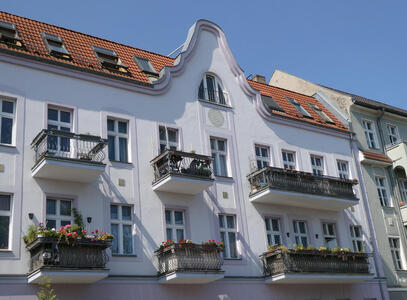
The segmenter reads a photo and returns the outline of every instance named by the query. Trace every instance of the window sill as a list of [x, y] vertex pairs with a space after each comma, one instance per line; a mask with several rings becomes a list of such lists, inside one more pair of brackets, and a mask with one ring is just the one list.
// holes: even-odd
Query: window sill
[[112, 257], [120, 257], [133, 258], [137, 258], [138, 256], [134, 254], [127, 254], [129, 255], [125, 254], [112, 254]]
[[225, 104], [218, 103], [209, 101], [204, 99], [196, 99], [200, 102], [211, 105], [220, 107], [225, 108], [232, 109], [233, 107], [229, 105]]
[[129, 162], [125, 162], [113, 160], [109, 160], [112, 166], [116, 166], [131, 167], [133, 166], [133, 163]]
[[235, 183], [234, 182], [234, 181], [233, 177], [225, 176], [215, 176], [217, 175], [214, 176], [216, 181], [223, 182]]
[[11, 144], [4, 144], [0, 143], [0, 148], [11, 149], [16, 149], [16, 146]]

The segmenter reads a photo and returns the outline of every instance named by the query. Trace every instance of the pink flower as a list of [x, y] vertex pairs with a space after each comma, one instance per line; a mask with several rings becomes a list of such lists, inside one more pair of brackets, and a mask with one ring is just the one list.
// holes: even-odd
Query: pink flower
[[73, 234], [71, 232], [67, 234], [67, 236], [71, 236]]
[[96, 228], [95, 232], [98, 233], [98, 230]]

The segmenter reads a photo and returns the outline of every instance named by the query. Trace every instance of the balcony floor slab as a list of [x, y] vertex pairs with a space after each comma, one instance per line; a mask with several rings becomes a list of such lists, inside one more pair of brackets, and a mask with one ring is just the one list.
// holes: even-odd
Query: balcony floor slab
[[175, 272], [161, 276], [158, 280], [160, 284], [205, 284], [224, 278], [224, 272]]
[[372, 279], [375, 276], [372, 274], [337, 274], [315, 273], [289, 273], [285, 274], [281, 274], [270, 276], [265, 278], [265, 283], [268, 284], [352, 284]]
[[50, 280], [51, 283], [56, 284], [87, 284], [96, 282], [103, 279], [107, 277], [109, 273], [109, 269], [50, 269], [42, 268], [32, 273], [27, 276], [28, 283], [33, 284], [38, 284], [42, 283], [44, 279]]
[[155, 191], [175, 193], [191, 195], [195, 195], [200, 193], [213, 184], [213, 179], [207, 178], [209, 179], [204, 179], [197, 177], [170, 174], [159, 181], [153, 184], [152, 188]]

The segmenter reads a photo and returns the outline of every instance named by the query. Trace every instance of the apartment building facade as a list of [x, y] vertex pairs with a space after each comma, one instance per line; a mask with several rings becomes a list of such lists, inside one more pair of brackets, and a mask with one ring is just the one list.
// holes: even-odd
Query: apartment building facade
[[406, 233], [404, 225], [406, 221], [405, 214], [406, 189], [405, 160], [405, 140], [407, 120], [407, 111], [376, 101], [352, 94], [326, 87], [320, 86], [284, 72], [276, 70], [270, 80], [270, 84], [291, 89], [310, 95], [314, 95], [344, 122], [349, 124], [350, 130], [354, 132], [358, 141], [359, 157], [363, 172], [363, 180], [365, 184], [378, 245], [383, 264], [391, 299], [407, 299], [406, 280]]
[[[373, 253], [362, 182], [358, 170], [356, 144], [347, 128], [315, 98], [278, 88], [256, 81], [248, 81], [232, 55], [223, 32], [217, 25], [202, 19], [191, 27], [181, 53], [175, 59], [1, 12], [0, 69], [1, 128], [0, 165], [1, 232], [0, 239], [0, 299], [35, 299], [39, 283], [46, 278], [51, 281], [59, 299], [247, 299], [254, 296], [262, 299], [387, 299], [387, 291], [381, 278], [380, 262], [360, 252]], [[76, 222], [73, 207], [82, 215], [88, 232], [111, 231], [115, 237], [108, 250], [85, 253], [86, 243], [64, 249], [62, 244], [45, 242], [39, 238], [27, 248], [21, 237], [32, 223], [56, 228]], [[224, 251], [213, 254], [203, 246], [170, 245], [162, 251], [155, 252], [163, 241], [183, 239], [195, 241], [223, 240]], [[283, 244], [289, 249], [295, 245], [352, 249], [352, 255], [342, 253], [286, 251], [267, 253], [268, 244]], [[69, 265], [64, 255], [71, 256]], [[296, 269], [293, 260], [302, 267]]]

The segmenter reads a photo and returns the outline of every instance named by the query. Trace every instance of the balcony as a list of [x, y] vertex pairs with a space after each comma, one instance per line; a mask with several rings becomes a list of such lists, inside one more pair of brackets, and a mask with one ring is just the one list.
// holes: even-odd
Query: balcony
[[220, 257], [219, 249], [215, 246], [206, 246], [194, 244], [175, 244], [161, 248], [155, 252], [158, 260], [158, 272], [159, 282], [163, 284], [205, 284], [220, 279], [224, 277], [224, 271], [221, 269], [222, 265], [222, 261]]
[[34, 163], [32, 170], [32, 176], [36, 178], [43, 178], [76, 182], [87, 183], [93, 182], [105, 169], [105, 164], [102, 162], [105, 156], [103, 150], [107, 143], [106, 140], [96, 136], [77, 134], [69, 132], [57, 130], [42, 130], [35, 138], [31, 145], [35, 152]]
[[403, 224], [406, 228], [407, 224], [407, 204], [404, 203], [400, 208], [401, 216]]
[[340, 253], [332, 253], [327, 251], [309, 250], [302, 250], [278, 249], [273, 252], [264, 254], [260, 257], [263, 263], [265, 280], [266, 283], [281, 284], [325, 284], [354, 283], [367, 280], [373, 278], [373, 274], [369, 273], [368, 255], [363, 253], [354, 253], [350, 252]]
[[386, 153], [388, 157], [392, 160], [394, 168], [398, 167], [402, 167], [406, 173], [407, 167], [407, 142], [403, 141], [398, 142], [398, 143], [386, 146]]
[[27, 246], [27, 249], [30, 253], [30, 269], [28, 275], [28, 283], [37, 284], [42, 283], [45, 278], [50, 280], [53, 283], [75, 284], [76, 283], [92, 283], [100, 280], [108, 276], [108, 269], [105, 268], [108, 258], [105, 250], [111, 246], [109, 242], [101, 242], [78, 241], [73, 244], [68, 244], [63, 241], [58, 242], [57, 238], [53, 238], [39, 237]]
[[213, 184], [213, 180], [211, 176], [212, 172], [212, 157], [172, 150], [166, 150], [151, 161], [154, 172], [154, 180], [152, 185], [153, 191], [158, 191], [194, 195], [198, 194]]
[[354, 193], [352, 186], [358, 182], [355, 181], [326, 176], [316, 176], [311, 173], [300, 172], [293, 170], [288, 170], [272, 167], [267, 167], [252, 173], [247, 176], [251, 187], [249, 198], [251, 202], [291, 206], [316, 209], [339, 211], [354, 205], [358, 204], [358, 199]]

